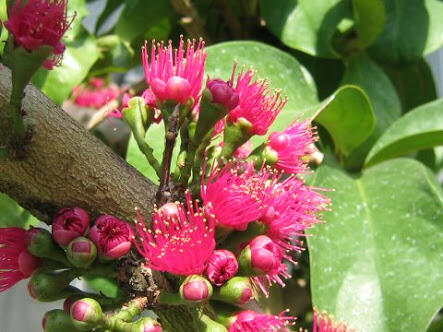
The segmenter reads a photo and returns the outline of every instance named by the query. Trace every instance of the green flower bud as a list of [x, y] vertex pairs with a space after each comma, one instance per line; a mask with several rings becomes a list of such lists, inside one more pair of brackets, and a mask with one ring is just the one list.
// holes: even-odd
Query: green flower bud
[[250, 282], [248, 277], [236, 276], [227, 281], [217, 292], [214, 296], [215, 298], [224, 302], [240, 305], [244, 305], [252, 299], [254, 295], [252, 286]]
[[88, 331], [101, 326], [103, 319], [103, 314], [102, 309], [99, 303], [95, 300], [91, 298], [84, 298], [77, 301], [71, 306], [71, 311], [70, 313], [72, 322], [77, 329], [83, 331]]
[[41, 272], [35, 272], [32, 276], [28, 284], [28, 291], [31, 297], [42, 302], [49, 302], [65, 298], [78, 292], [76, 289], [69, 286], [70, 282], [80, 274], [76, 271], [70, 270], [66, 270], [61, 272], [51, 272], [47, 273]]
[[69, 261], [73, 266], [81, 268], [87, 268], [95, 259], [97, 255], [97, 249], [94, 243], [90, 240], [84, 237], [78, 237], [70, 242], [66, 250], [66, 255]]
[[64, 311], [59, 309], [55, 309], [48, 312], [44, 315], [42, 322], [42, 327], [45, 332], [61, 332], [59, 331], [68, 332], [73, 332], [78, 331], [74, 326], [68, 313]]

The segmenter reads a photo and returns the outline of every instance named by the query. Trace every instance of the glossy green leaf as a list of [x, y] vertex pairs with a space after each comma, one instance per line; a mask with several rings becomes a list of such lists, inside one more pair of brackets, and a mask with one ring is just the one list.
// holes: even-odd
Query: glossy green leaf
[[425, 149], [440, 145], [443, 145], [443, 98], [436, 101], [423, 105], [408, 113], [392, 124], [378, 140], [366, 158], [366, 166], [371, 166], [384, 160], [404, 155], [418, 150]]
[[116, 281], [110, 278], [84, 275], [83, 277], [92, 288], [96, 291], [110, 298], [116, 298], [122, 296], [123, 293]]
[[383, 68], [391, 80], [395, 87], [398, 95], [401, 101], [403, 113], [407, 112], [418, 106], [436, 99], [437, 95], [436, 88], [432, 72], [429, 66], [425, 60], [421, 59], [420, 61], [411, 65], [399, 67], [388, 67], [386, 66]]
[[135, 1], [128, 2], [115, 28], [115, 32], [122, 40], [131, 41], [146, 31], [160, 23], [165, 17], [169, 17], [173, 11], [170, 5], [169, 1], [143, 0], [133, 0]]
[[85, 35], [81, 38], [77, 38], [74, 42], [67, 43], [67, 47], [64, 53], [61, 66], [57, 67], [50, 71], [42, 68], [38, 70], [36, 74], [32, 77], [32, 82], [38, 87], [56, 103], [60, 104], [68, 98], [75, 86], [82, 82], [88, 72], [99, 56], [99, 51], [96, 45], [94, 38]]
[[[251, 66], [257, 70], [257, 76], [268, 80], [272, 89], [280, 89], [283, 95], [288, 96], [288, 103], [270, 128], [269, 132], [276, 130], [282, 130], [288, 126], [294, 120], [302, 116], [305, 110], [317, 104], [316, 89], [312, 78], [305, 68], [300, 65], [296, 59], [288, 54], [268, 45], [256, 42], [244, 41], [221, 43], [207, 48], [208, 57], [206, 66], [208, 75], [212, 78], [216, 78], [229, 79], [231, 75], [234, 61], [238, 63], [239, 67], [245, 66], [247, 68]], [[256, 138], [258, 142], [261, 138]]]
[[297, 49], [309, 54], [322, 57], [339, 58], [338, 54], [331, 48], [331, 41], [338, 25], [344, 18], [352, 16], [350, 2], [351, 1], [345, 0], [260, 0], [261, 15], [266, 20], [266, 25], [283, 43], [292, 48]]
[[356, 85], [363, 89], [369, 98], [372, 105], [376, 119], [376, 126], [371, 136], [357, 149], [348, 157], [345, 164], [346, 168], [354, 170], [360, 169], [363, 164], [367, 154], [380, 135], [397, 119], [401, 116], [401, 105], [395, 89], [386, 74], [373, 62], [365, 56], [355, 55], [348, 59], [346, 63], [346, 70], [343, 79], [342, 84], [349, 84]]
[[13, 227], [11, 226], [26, 228], [32, 225], [38, 225], [39, 221], [34, 217], [26, 210], [24, 209], [8, 196], [4, 194], [0, 193], [0, 227]]
[[384, 26], [386, 17], [385, 16], [385, 10], [383, 0], [373, 0], [369, 1], [365, 0], [352, 0], [354, 15], [356, 22], [356, 29], [358, 33], [358, 38], [360, 42], [361, 46], [366, 47], [372, 44], [380, 33], [383, 31]]
[[403, 64], [417, 61], [425, 54], [427, 54], [439, 48], [443, 43], [443, 36], [442, 32], [443, 26], [443, 2], [439, 0], [411, 0], [407, 1], [393, 0], [383, 0], [386, 11], [386, 22], [384, 30], [377, 40], [370, 49], [370, 54], [379, 61], [383, 63]]
[[[154, 183], [158, 185], [159, 184], [159, 180], [155, 171], [148, 162], [145, 156], [139, 149], [134, 137], [131, 135], [128, 145], [126, 157], [126, 161], [134, 167], [141, 173], [148, 178]], [[151, 125], [146, 135], [146, 140], [153, 149], [154, 151], [154, 155], [160, 163], [163, 156], [165, 136], [164, 135], [164, 127], [163, 123]], [[173, 156], [171, 166], [172, 171], [175, 169], [176, 158], [179, 151], [180, 141], [180, 137], [177, 137], [176, 145], [173, 152]]]
[[441, 254], [443, 250], [443, 193], [434, 175], [422, 164], [411, 159], [395, 159], [369, 169], [359, 178], [352, 177], [335, 168], [323, 166], [314, 173], [313, 186], [335, 189], [326, 193], [332, 200], [331, 210], [324, 215], [325, 224], [318, 224], [309, 232], [312, 236], [308, 237], [311, 267], [311, 287], [314, 305], [348, 324], [358, 331], [375, 332], [394, 331], [411, 332], [424, 331], [443, 303], [443, 278]]
[[369, 100], [363, 90], [355, 86], [344, 86], [339, 89], [323, 103], [319, 111], [314, 115], [314, 119], [327, 129], [334, 141], [337, 152], [343, 156], [347, 156], [370, 136], [375, 126], [375, 117]]

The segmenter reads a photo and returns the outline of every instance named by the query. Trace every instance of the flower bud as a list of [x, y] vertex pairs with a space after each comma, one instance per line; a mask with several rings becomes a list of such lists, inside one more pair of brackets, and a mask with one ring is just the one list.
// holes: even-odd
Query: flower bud
[[72, 305], [78, 300], [81, 299], [77, 296], [70, 296], [65, 299], [63, 303], [63, 309], [66, 313], [70, 314], [70, 310]]
[[95, 300], [91, 298], [83, 298], [83, 299], [76, 301], [71, 307], [70, 313], [72, 322], [77, 329], [83, 331], [88, 331], [100, 326], [103, 320], [103, 314], [102, 309], [99, 303]]
[[66, 332], [73, 332], [78, 331], [74, 326], [68, 313], [64, 312], [64, 311], [59, 309], [55, 309], [48, 312], [43, 316], [42, 323], [43, 331], [48, 332], [57, 332], [61, 331]]
[[172, 220], [173, 219], [179, 219], [180, 217], [178, 207], [179, 206], [175, 203], [170, 202], [163, 205], [158, 209], [157, 213], [163, 218]]
[[34, 271], [38, 269], [41, 265], [42, 264], [42, 260], [37, 257], [33, 255], [27, 250], [25, 249], [19, 254], [18, 259], [18, 263], [19, 269], [22, 274], [26, 278], [30, 277]]
[[239, 95], [232, 87], [229, 83], [220, 79], [214, 79], [207, 82], [207, 87], [211, 93], [212, 97], [212, 103], [216, 103], [224, 105], [228, 110], [232, 110], [238, 105], [239, 99]]
[[82, 236], [86, 233], [90, 223], [90, 218], [87, 212], [79, 207], [73, 208], [65, 208], [59, 211], [56, 215], [53, 222], [52, 227], [52, 235], [54, 240], [62, 247], [66, 247], [73, 239], [77, 237]]
[[180, 103], [180, 104], [184, 104], [188, 101], [191, 96], [191, 86], [188, 80], [178, 76], [173, 76], [168, 79], [165, 87], [166, 99], [173, 100]]
[[57, 261], [67, 264], [67, 263], [64, 251], [58, 246], [54, 242], [52, 236], [50, 232], [44, 229], [40, 228], [32, 228], [26, 232], [26, 244], [28, 249], [30, 253], [37, 257], [46, 258]]
[[73, 266], [81, 268], [85, 268], [89, 266], [95, 259], [97, 255], [97, 251], [96, 247], [93, 242], [88, 239], [84, 237], [78, 237], [70, 242], [66, 250], [66, 255], [69, 261]]
[[268, 237], [264, 235], [260, 235], [252, 240], [241, 252], [239, 256], [239, 262], [242, 272], [247, 275], [255, 275], [266, 274], [278, 270], [278, 269], [282, 263], [283, 256], [280, 248]]
[[225, 282], [235, 276], [238, 270], [238, 263], [236, 258], [234, 254], [227, 250], [215, 250], [211, 256], [208, 261], [208, 265], [206, 269], [206, 274], [208, 278], [214, 285], [219, 286], [223, 285]]
[[185, 279], [180, 287], [180, 294], [183, 299], [190, 302], [202, 302], [208, 300], [212, 295], [213, 290], [212, 286], [209, 281], [205, 278], [201, 276], [197, 275], [190, 275]]
[[252, 299], [254, 295], [252, 287], [248, 277], [234, 277], [229, 280], [219, 289], [217, 293], [214, 297], [219, 300], [232, 304], [240, 305], [244, 305]]
[[61, 272], [44, 273], [39, 271], [33, 274], [28, 284], [28, 291], [31, 297], [41, 302], [49, 302], [65, 298], [75, 292], [75, 289], [71, 288], [69, 285], [72, 280], [80, 275], [78, 271], [69, 270], [65, 270]]
[[133, 235], [132, 228], [125, 222], [111, 215], [101, 215], [96, 221], [94, 226], [90, 230], [89, 238], [93, 241], [97, 248], [100, 255], [106, 259], [117, 259], [127, 254], [131, 247], [131, 239]]
[[155, 320], [149, 317], [144, 317], [134, 322], [131, 332], [162, 332], [162, 328], [160, 324]]

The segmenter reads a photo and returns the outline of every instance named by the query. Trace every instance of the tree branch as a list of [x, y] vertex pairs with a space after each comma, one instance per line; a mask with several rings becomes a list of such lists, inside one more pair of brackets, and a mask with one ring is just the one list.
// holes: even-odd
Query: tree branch
[[[25, 149], [25, 156], [20, 160], [9, 158], [0, 160], [0, 191], [7, 194], [40, 219], [49, 222], [58, 209], [65, 207], [80, 206], [93, 213], [108, 213], [130, 221], [136, 217], [135, 207], [139, 208], [145, 220], [149, 220], [152, 212], [156, 187], [137, 171], [96, 138], [34, 87], [29, 85], [26, 89], [23, 102], [24, 120], [31, 128], [32, 136]], [[0, 71], [0, 111], [4, 110], [11, 92], [11, 75], [8, 68], [2, 67]]]

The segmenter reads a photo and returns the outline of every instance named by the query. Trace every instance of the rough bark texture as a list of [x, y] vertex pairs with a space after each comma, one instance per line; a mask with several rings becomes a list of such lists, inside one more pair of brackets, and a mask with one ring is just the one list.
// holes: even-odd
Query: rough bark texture
[[[0, 159], [0, 191], [7, 194], [40, 219], [49, 222], [59, 208], [72, 206], [79, 206], [94, 213], [109, 213], [129, 221], [136, 217], [135, 208], [139, 208], [146, 221], [151, 219], [157, 188], [142, 175], [86, 130], [38, 90], [30, 85], [26, 90], [22, 106], [25, 113], [24, 121], [32, 130], [31, 140], [25, 147], [23, 158], [19, 160], [10, 158]], [[160, 306], [153, 308], [169, 331], [196, 331], [197, 311], [184, 306], [167, 307]], [[150, 305], [154, 302], [159, 290], [170, 289], [169, 281], [161, 274], [149, 272], [150, 277], [140, 281], [139, 274], [147, 274], [138, 272], [129, 276], [127, 282], [131, 289], [131, 293], [149, 297]], [[11, 90], [11, 75], [9, 69], [0, 65], [0, 113], [5, 110], [4, 106], [8, 103]], [[134, 266], [136, 271], [142, 268], [140, 262]], [[136, 289], [146, 282], [146, 288]]]
[[[79, 206], [95, 213], [109, 213], [128, 220], [136, 217], [135, 207], [138, 207], [147, 220], [152, 211], [156, 189], [154, 185], [80, 125], [33, 86], [28, 86], [25, 92], [25, 97], [22, 104], [25, 114], [25, 121], [30, 127], [32, 131], [31, 141], [26, 147], [24, 158], [20, 160], [10, 159], [0, 160], [0, 190], [11, 197], [41, 220], [50, 221], [55, 212], [62, 207]], [[0, 110], [8, 103], [11, 88], [10, 72], [6, 67], [0, 69]]]

